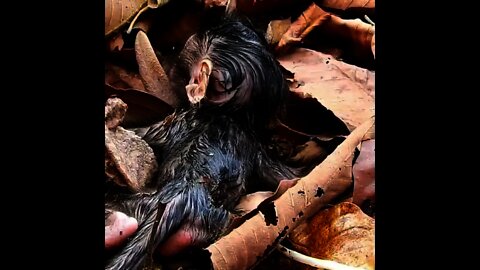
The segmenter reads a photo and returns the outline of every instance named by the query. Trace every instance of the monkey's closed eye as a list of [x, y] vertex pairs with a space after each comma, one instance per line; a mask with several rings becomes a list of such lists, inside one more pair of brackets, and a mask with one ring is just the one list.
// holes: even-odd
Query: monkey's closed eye
[[230, 92], [234, 90], [229, 73], [216, 70], [213, 70], [212, 73], [211, 80], [213, 84], [215, 91], [220, 92]]

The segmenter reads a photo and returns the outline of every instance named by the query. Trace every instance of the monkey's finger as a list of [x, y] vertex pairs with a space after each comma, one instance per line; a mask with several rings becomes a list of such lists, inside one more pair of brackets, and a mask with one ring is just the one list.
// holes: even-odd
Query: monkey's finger
[[136, 231], [138, 227], [138, 223], [136, 219], [128, 216], [123, 213], [119, 212], [113, 212], [106, 221], [105, 228], [105, 248], [108, 249], [117, 246], [121, 244], [131, 235]]

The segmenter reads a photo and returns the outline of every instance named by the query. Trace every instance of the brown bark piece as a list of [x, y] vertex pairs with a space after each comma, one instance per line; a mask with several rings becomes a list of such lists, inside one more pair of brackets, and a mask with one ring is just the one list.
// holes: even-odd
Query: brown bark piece
[[107, 177], [114, 181], [119, 185], [128, 187], [134, 191], [140, 191], [150, 179], [152, 177], [158, 166], [152, 149], [138, 136], [134, 132], [126, 130], [119, 126], [125, 114], [127, 105], [117, 98], [112, 98], [107, 101], [105, 109], [105, 172]]

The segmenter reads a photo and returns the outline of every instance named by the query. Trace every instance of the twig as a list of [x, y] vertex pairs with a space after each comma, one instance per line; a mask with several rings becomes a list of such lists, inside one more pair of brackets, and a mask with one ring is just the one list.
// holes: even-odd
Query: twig
[[365, 19], [366, 21], [367, 19], [367, 22], [374, 26], [375, 26], [375, 23], [366, 15], [364, 15]]
[[287, 248], [279, 244], [277, 247], [279, 251], [288, 257], [294, 260], [308, 265], [314, 267], [321, 268], [329, 270], [366, 270], [363, 268], [353, 267], [333, 261], [327, 260], [323, 260], [304, 255], [296, 251]]

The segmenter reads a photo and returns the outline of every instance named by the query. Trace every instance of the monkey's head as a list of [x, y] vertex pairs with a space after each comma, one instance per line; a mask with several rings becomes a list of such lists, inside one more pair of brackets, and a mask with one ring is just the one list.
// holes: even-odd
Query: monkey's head
[[244, 109], [248, 112], [257, 120], [264, 118], [271, 118], [285, 98], [288, 87], [282, 73], [279, 63], [267, 49], [265, 39], [249, 26], [239, 21], [227, 19], [219, 25], [194, 35], [189, 38], [180, 54], [176, 70], [181, 77], [189, 79], [184, 81], [186, 94], [191, 104], [199, 104], [217, 107], [225, 111], [233, 111]]

